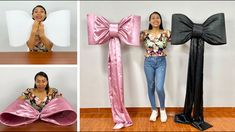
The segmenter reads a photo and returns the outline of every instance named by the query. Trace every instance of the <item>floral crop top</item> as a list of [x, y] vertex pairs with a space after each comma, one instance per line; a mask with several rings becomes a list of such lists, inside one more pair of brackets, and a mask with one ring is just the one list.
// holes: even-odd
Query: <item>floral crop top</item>
[[41, 111], [44, 107], [47, 104], [53, 99], [57, 97], [62, 96], [62, 94], [57, 92], [59, 91], [55, 88], [50, 88], [48, 95], [43, 99], [45, 100], [40, 100], [39, 97], [35, 96], [32, 91], [33, 91], [34, 88], [30, 88], [26, 89], [22, 94], [23, 97], [24, 95], [25, 100], [33, 106], [31, 107], [33, 107], [39, 111], [40, 113]]
[[166, 56], [166, 52], [165, 50], [167, 46], [167, 43], [170, 42], [171, 36], [170, 31], [165, 31], [161, 33], [157, 36], [156, 37], [148, 33], [147, 34], [144, 40], [144, 42], [146, 50], [145, 56], [147, 57], [152, 56]]
[[39, 44], [34, 46], [32, 50], [29, 51], [40, 52], [48, 52], [49, 51], [45, 46], [43, 43], [39, 43]]

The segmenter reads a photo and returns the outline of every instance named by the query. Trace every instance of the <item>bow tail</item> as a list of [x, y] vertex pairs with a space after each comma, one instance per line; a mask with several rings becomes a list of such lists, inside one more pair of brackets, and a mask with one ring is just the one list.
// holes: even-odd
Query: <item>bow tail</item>
[[202, 120], [203, 122], [203, 72], [204, 52], [204, 41], [201, 39], [197, 39], [193, 38], [191, 41], [190, 50], [189, 63], [188, 72], [187, 85], [186, 96], [185, 101], [184, 112], [187, 117], [191, 117], [192, 110], [193, 108], [193, 116], [194, 120]]
[[194, 103], [195, 89], [195, 81], [197, 58], [198, 57], [197, 54], [198, 54], [197, 39], [193, 39], [191, 40], [190, 49], [188, 65], [187, 82], [186, 96], [185, 99], [184, 109], [184, 113], [188, 119], [191, 117], [192, 109]]
[[112, 109], [112, 113], [113, 119], [115, 123], [124, 123], [124, 125], [132, 125], [132, 121], [124, 105], [124, 101], [123, 82], [123, 73], [121, 57], [121, 51], [120, 42], [118, 38], [114, 38], [110, 40], [109, 45], [108, 65], [108, 71], [109, 89], [109, 93], [110, 101]]
[[194, 104], [193, 113], [193, 118], [192, 125], [198, 129], [202, 131], [207, 129], [211, 127], [212, 127], [212, 125], [204, 121], [203, 112], [203, 73], [204, 55], [204, 41], [201, 39], [197, 39], [196, 46], [195, 45], [197, 53], [198, 54], [194, 54], [197, 56], [196, 59], [195, 67], [194, 84], [195, 84], [194, 91], [194, 101], [193, 106]]
[[196, 46], [197, 53], [195, 55], [197, 56], [196, 61], [195, 68], [194, 83], [195, 81], [194, 96], [194, 107], [193, 116], [194, 120], [199, 121], [204, 121], [203, 116], [203, 72], [204, 54], [204, 41], [202, 39], [198, 39], [197, 42], [197, 48]]
[[[204, 130], [209, 128], [213, 126], [206, 122], [205, 123], [203, 116], [203, 73], [204, 53], [204, 40], [200, 39], [193, 38], [191, 41], [190, 50], [189, 63], [188, 72], [187, 85], [186, 96], [185, 101], [184, 112], [181, 116], [182, 118], [182, 116], [187, 120], [183, 123], [191, 123], [195, 127], [201, 130]], [[191, 114], [193, 111], [193, 118], [191, 118]]]
[[[176, 122], [189, 124], [193, 122], [193, 120], [202, 121], [203, 121], [203, 71], [204, 45], [204, 41], [201, 39], [192, 38], [190, 46], [190, 50], [189, 57], [188, 66], [187, 81], [187, 85], [184, 108], [183, 113], [176, 115], [175, 120]], [[191, 115], [193, 111], [193, 117], [192, 119]]]

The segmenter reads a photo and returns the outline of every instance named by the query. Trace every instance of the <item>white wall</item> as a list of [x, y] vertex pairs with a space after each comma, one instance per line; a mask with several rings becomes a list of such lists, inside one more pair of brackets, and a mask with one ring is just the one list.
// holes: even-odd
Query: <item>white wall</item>
[[10, 10], [22, 10], [28, 12], [30, 15], [32, 11], [32, 10], [35, 6], [39, 4], [44, 6], [46, 9], [48, 14], [55, 11], [62, 10], [66, 9], [71, 11], [71, 28], [70, 32], [71, 36], [70, 38], [71, 44], [70, 42], [70, 47], [59, 47], [55, 45], [53, 47], [53, 51], [76, 51], [77, 49], [77, 2], [75, 1], [67, 1], [69, 2], [63, 1], [4, 1], [6, 2], [1, 1], [0, 4], [0, 29], [0, 52], [17, 51], [28, 51], [28, 49], [26, 45], [19, 47], [10, 47], [8, 38], [8, 34], [6, 24], [6, 18], [5, 11]]
[[11, 66], [9, 67], [0, 67], [0, 71], [1, 75], [0, 78], [0, 101], [1, 99], [0, 107], [0, 111], [3, 111], [7, 106], [18, 98], [22, 93], [24, 91], [28, 88], [33, 88], [34, 86], [34, 78], [35, 74], [41, 71], [43, 71], [48, 75], [50, 87], [57, 88], [60, 93], [62, 93], [64, 98], [66, 98], [76, 111], [77, 107], [77, 68], [75, 67], [59, 67], [27, 66], [19, 66], [17, 67]]
[[[122, 18], [132, 14], [139, 15], [141, 16], [141, 30], [147, 29], [148, 25], [148, 18], [150, 13], [157, 11], [162, 14], [164, 27], [171, 30], [171, 18], [173, 13], [182, 13], [187, 15], [194, 23], [202, 23], [211, 15], [222, 12], [225, 13], [227, 40], [227, 45], [221, 46], [212, 46], [205, 43], [204, 68], [204, 106], [223, 107], [235, 107], [235, 80], [235, 70], [233, 70], [235, 63], [235, 39], [234, 35], [235, 27], [235, 2], [221, 1], [201, 2], [177, 1], [143, 2], [137, 1], [129, 2], [119, 1], [110, 2], [106, 1], [100, 2], [87, 2], [81, 1], [80, 20], [80, 30], [81, 34], [80, 47], [81, 72], [80, 73], [81, 83], [80, 88], [81, 92], [80, 99], [80, 106], [83, 108], [110, 107], [108, 95], [107, 66], [108, 44], [100, 46], [88, 45], [86, 18], [87, 13], [94, 13], [97, 15], [103, 16], [112, 22], [119, 22]], [[124, 75], [125, 103], [127, 107], [143, 107], [150, 106], [147, 94], [147, 86], [143, 68], [144, 58], [144, 49], [140, 47], [122, 46], [122, 56], [124, 71]], [[187, 44], [178, 46], [168, 45], [167, 70], [165, 85], [166, 103], [166, 107], [183, 107], [185, 98], [188, 61], [189, 43], [188, 41]]]

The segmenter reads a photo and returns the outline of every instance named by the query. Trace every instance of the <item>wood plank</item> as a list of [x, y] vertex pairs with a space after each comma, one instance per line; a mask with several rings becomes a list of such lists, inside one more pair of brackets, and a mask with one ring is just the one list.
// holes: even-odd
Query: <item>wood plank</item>
[[[80, 108], [80, 113], [111, 113], [111, 108]], [[235, 108], [233, 107], [205, 107], [203, 108], [204, 112], [222, 112], [220, 111], [227, 112], [235, 112]], [[149, 112], [151, 111], [150, 107], [127, 107], [128, 112]], [[166, 109], [168, 112], [177, 113], [182, 111], [183, 109], [183, 107], [167, 107]]]
[[0, 64], [77, 64], [77, 52], [0, 52]]
[[[190, 125], [183, 124], [179, 124], [174, 122], [174, 115], [182, 111], [182, 107], [176, 107], [166, 108], [168, 117], [168, 119], [166, 123], [161, 123], [159, 115], [156, 122], [150, 122], [149, 119], [151, 112], [150, 108], [145, 107], [141, 108], [137, 107], [138, 108], [130, 107], [132, 108], [127, 108], [128, 111], [134, 124], [133, 126], [126, 128], [121, 129], [120, 131], [198, 131], [198, 130]], [[114, 126], [114, 123], [112, 119], [111, 109], [109, 108], [81, 108], [80, 111], [80, 131], [112, 131], [112, 127]], [[213, 127], [208, 129], [207, 131], [235, 131], [235, 124], [234, 126], [235, 119], [235, 115], [234, 108], [232, 107], [205, 107], [204, 110], [204, 120], [209, 123], [213, 125]]]

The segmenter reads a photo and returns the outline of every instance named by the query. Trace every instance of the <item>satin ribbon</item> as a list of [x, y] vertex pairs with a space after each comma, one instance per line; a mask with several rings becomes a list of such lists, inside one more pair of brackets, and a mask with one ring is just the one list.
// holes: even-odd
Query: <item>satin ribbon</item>
[[74, 124], [76, 122], [77, 116], [75, 109], [74, 111], [73, 109], [69, 103], [65, 98], [61, 97], [57, 97], [49, 102], [42, 110], [40, 114], [40, 119], [44, 121], [56, 124], [61, 126], [65, 126]]
[[40, 118], [41, 120], [55, 124], [63, 126], [71, 125], [75, 123], [76, 121], [77, 115], [70, 105], [63, 97], [59, 97], [52, 100], [42, 109], [41, 113], [34, 108], [26, 101], [18, 99], [8, 106], [0, 115], [0, 122], [5, 125], [10, 126], [18, 126], [26, 124], [29, 124], [35, 121]]
[[10, 126], [18, 126], [22, 125], [29, 124], [35, 121], [39, 118], [40, 113], [35, 109], [28, 103], [26, 101], [17, 99], [6, 108], [0, 115], [0, 122], [5, 125]]
[[[171, 44], [176, 45], [183, 44], [187, 42], [187, 41], [191, 39], [190, 48], [189, 62], [188, 67], [187, 88], [186, 95], [185, 99], [184, 112], [175, 116], [175, 121], [180, 123], [184, 123], [191, 124], [195, 127], [201, 130], [204, 130], [212, 126], [204, 121], [203, 112], [203, 73], [204, 51], [204, 41], [212, 45], [221, 45], [226, 44], [226, 39], [225, 22], [223, 13], [219, 13], [211, 16], [202, 24], [193, 23], [188, 17], [182, 14], [173, 14], [172, 19], [172, 29]], [[193, 119], [191, 115], [193, 109]]]
[[140, 42], [139, 43], [140, 23], [140, 16], [134, 16], [134, 15], [127, 17], [123, 18], [119, 23], [111, 23], [103, 17], [101, 16], [96, 16], [92, 14], [88, 14], [87, 16], [88, 32], [88, 40], [90, 45], [98, 45], [103, 44], [107, 42], [109, 42], [108, 62], [108, 72], [109, 92], [109, 96], [112, 109], [112, 113], [113, 119], [115, 123], [123, 123], [126, 125], [131, 125], [132, 121], [124, 105], [123, 80], [123, 73], [121, 55], [120, 41], [128, 45], [135, 46], [139, 46]]

